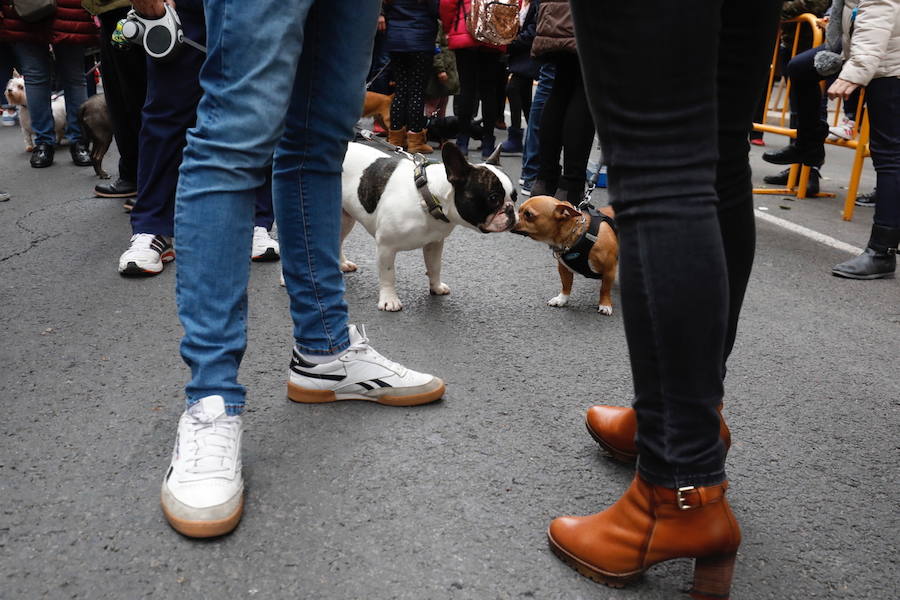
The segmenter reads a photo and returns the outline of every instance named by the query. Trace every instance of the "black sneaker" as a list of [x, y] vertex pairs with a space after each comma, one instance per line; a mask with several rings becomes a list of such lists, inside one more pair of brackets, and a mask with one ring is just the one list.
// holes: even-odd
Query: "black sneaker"
[[92, 162], [89, 150], [89, 147], [87, 143], [79, 140], [71, 144], [69, 148], [72, 159], [76, 166], [92, 166]]
[[137, 196], [137, 188], [135, 183], [121, 178], [112, 183], [97, 184], [94, 189], [96, 196], [107, 198], [125, 198]]
[[874, 207], [876, 203], [877, 195], [876, 197], [877, 189], [876, 187], [873, 191], [867, 194], [858, 195], [855, 201], [855, 206], [868, 207]]
[[45, 168], [51, 166], [53, 163], [55, 150], [53, 146], [49, 144], [37, 144], [33, 150], [30, 162], [31, 167], [36, 168]]

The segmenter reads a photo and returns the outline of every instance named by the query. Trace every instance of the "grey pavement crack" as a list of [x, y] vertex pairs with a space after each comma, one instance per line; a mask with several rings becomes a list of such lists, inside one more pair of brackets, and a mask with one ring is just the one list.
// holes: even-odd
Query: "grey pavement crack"
[[[12, 258], [23, 255], [29, 252], [45, 241], [60, 236], [61, 232], [60, 233], [40, 235], [31, 239], [27, 248], [2, 257], [0, 257], [0, 263], [4, 262]], [[22, 222], [35, 214], [48, 209], [46, 207], [39, 209], [33, 210], [18, 218], [15, 222], [16, 227], [33, 236], [38, 234], [37, 232], [25, 226]]]

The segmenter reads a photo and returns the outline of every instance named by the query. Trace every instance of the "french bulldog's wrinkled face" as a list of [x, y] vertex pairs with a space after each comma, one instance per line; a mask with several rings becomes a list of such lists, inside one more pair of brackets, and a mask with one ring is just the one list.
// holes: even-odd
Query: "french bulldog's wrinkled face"
[[25, 91], [24, 79], [19, 76], [15, 75], [9, 80], [4, 90], [4, 95], [10, 105], [27, 106]]
[[579, 212], [569, 204], [548, 196], [535, 196], [523, 203], [518, 209], [518, 221], [512, 232], [529, 237], [537, 241], [552, 244], [556, 243], [562, 235], [562, 226], [571, 219], [580, 216]]
[[454, 201], [456, 209], [460, 216], [474, 228], [484, 233], [508, 231], [516, 225], [516, 214], [515, 205], [516, 193], [508, 176], [495, 166], [485, 164], [471, 165], [455, 145], [448, 142], [443, 145], [442, 156], [447, 175], [454, 188]]

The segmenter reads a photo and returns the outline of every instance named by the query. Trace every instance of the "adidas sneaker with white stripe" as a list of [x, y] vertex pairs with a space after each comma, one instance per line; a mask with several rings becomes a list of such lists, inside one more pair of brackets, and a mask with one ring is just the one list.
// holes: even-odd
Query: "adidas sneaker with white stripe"
[[121, 255], [118, 265], [118, 272], [124, 276], [151, 276], [159, 273], [163, 270], [164, 264], [175, 260], [175, 252], [170, 239], [164, 236], [145, 233], [141, 233], [131, 236], [130, 247]]
[[347, 399], [367, 400], [391, 406], [415, 406], [435, 401], [443, 396], [445, 388], [442, 380], [429, 374], [416, 372], [387, 359], [370, 346], [363, 327], [349, 326], [351, 346], [336, 360], [323, 364], [314, 364], [304, 360], [298, 350], [294, 348], [290, 369], [290, 378], [288, 384], [288, 396], [292, 401], [302, 403], [321, 403]]

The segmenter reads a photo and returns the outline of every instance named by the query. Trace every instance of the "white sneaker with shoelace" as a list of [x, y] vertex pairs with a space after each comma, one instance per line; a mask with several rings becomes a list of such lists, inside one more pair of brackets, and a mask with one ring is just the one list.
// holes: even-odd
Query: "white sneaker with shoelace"
[[170, 525], [183, 535], [200, 538], [218, 536], [228, 533], [236, 527], [242, 515], [243, 499], [243, 484], [241, 468], [241, 449], [242, 427], [241, 416], [227, 416], [223, 397], [217, 395], [202, 398], [182, 414], [179, 423], [172, 459], [162, 485], [161, 496], [162, 509]]
[[259, 226], [255, 226], [253, 232], [251, 260], [257, 262], [265, 262], [278, 260], [280, 255], [280, 250], [279, 243], [271, 237], [270, 233], [266, 228]]
[[368, 400], [391, 406], [411, 406], [429, 403], [442, 398], [445, 388], [442, 380], [429, 374], [413, 371], [382, 356], [369, 345], [364, 328], [350, 325], [349, 330], [351, 344], [347, 351], [335, 360], [324, 364], [314, 364], [304, 360], [298, 350], [294, 348], [290, 369], [290, 378], [288, 384], [288, 397], [293, 401], [303, 403], [320, 403], [348, 399]]
[[130, 247], [120, 257], [118, 265], [118, 272], [124, 276], [151, 276], [159, 273], [163, 270], [164, 264], [175, 260], [175, 252], [170, 239], [164, 236], [147, 233], [139, 233], [131, 236]]

